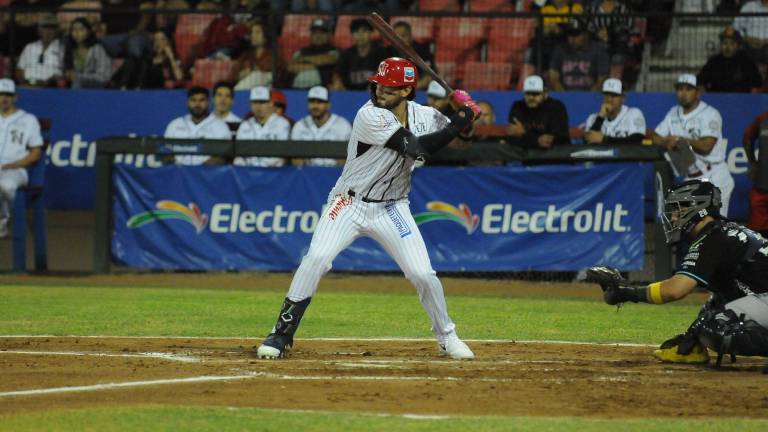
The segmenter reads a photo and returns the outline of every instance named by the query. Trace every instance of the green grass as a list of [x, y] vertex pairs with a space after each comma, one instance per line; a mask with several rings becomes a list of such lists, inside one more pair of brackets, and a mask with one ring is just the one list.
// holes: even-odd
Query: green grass
[[433, 431], [447, 432], [454, 431], [466, 432], [529, 431], [541, 432], [584, 431], [724, 431], [765, 431], [768, 427], [768, 421], [743, 419], [714, 420], [646, 419], [599, 419], [564, 417], [547, 418], [533, 417], [454, 417], [446, 419], [416, 419], [399, 416], [388, 416], [332, 412], [290, 412], [249, 408], [142, 406], [104, 409], [61, 410], [0, 417], [0, 431], [39, 430], [119, 431], [131, 430], [144, 431], [150, 424], [153, 431], [300, 431], [304, 432], [327, 431], [389, 431], [410, 432]]
[[[227, 290], [94, 287], [90, 288], [35, 286], [0, 286], [0, 334], [107, 335], [146, 336], [209, 336], [262, 337], [274, 323], [284, 292]], [[560, 340], [576, 341], [657, 343], [685, 329], [697, 313], [698, 306], [690, 304], [656, 306], [628, 304], [620, 310], [590, 299], [538, 298], [516, 298], [453, 296], [448, 298], [449, 309], [462, 337], [471, 339]], [[326, 291], [315, 298], [305, 317], [298, 337], [431, 337], [430, 324], [415, 294], [334, 293]]]

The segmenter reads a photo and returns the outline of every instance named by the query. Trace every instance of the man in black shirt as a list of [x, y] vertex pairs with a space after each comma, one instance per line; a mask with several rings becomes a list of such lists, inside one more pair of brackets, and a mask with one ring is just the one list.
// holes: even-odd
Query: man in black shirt
[[754, 60], [742, 49], [743, 41], [739, 32], [729, 27], [720, 36], [721, 44], [720, 53], [711, 57], [703, 67], [700, 74], [700, 81], [708, 92], [722, 92], [749, 93], [754, 88], [762, 87], [762, 78]]
[[509, 143], [527, 148], [539, 148], [548, 149], [555, 145], [566, 145], [570, 143], [567, 111], [563, 103], [549, 97], [542, 78], [536, 75], [531, 75], [523, 82], [524, 100], [515, 102], [510, 110], [508, 132], [510, 136]]
[[[711, 292], [711, 297], [686, 332], [665, 342], [654, 353], [654, 357], [666, 362], [683, 363], [707, 363], [709, 359], [707, 348], [718, 352], [718, 367], [724, 354], [752, 356], [768, 356], [768, 242], [758, 234], [738, 224], [722, 219], [719, 212], [721, 201], [719, 189], [706, 179], [687, 181], [670, 189], [665, 198], [662, 220], [667, 241], [671, 244], [684, 238], [692, 243], [681, 266], [673, 276], [663, 281], [653, 283], [645, 287], [633, 287], [625, 283], [616, 270], [605, 267], [590, 268], [587, 273], [592, 280], [600, 283], [603, 289], [605, 302], [612, 305], [628, 301], [661, 304], [683, 299], [699, 286]], [[602, 277], [608, 274], [616, 275], [612, 282]]]
[[292, 88], [308, 88], [319, 85], [329, 86], [333, 79], [333, 73], [339, 58], [339, 51], [330, 43], [333, 27], [329, 19], [317, 18], [312, 21], [310, 28], [310, 44], [296, 52], [287, 65], [288, 71], [293, 75]]
[[388, 51], [377, 42], [371, 40], [373, 28], [363, 17], [350, 22], [350, 30], [355, 44], [342, 52], [334, 75], [333, 86], [334, 90], [364, 90], [368, 88], [368, 78], [376, 73], [379, 63], [390, 56]]

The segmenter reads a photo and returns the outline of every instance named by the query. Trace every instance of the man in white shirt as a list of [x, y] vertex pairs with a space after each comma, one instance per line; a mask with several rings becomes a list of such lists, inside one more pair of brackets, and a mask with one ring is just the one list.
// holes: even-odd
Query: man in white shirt
[[219, 119], [225, 122], [230, 128], [232, 137], [235, 137], [237, 129], [242, 121], [242, 119], [231, 111], [234, 101], [234, 87], [231, 82], [221, 81], [215, 84], [213, 88], [213, 114]]
[[27, 44], [24, 48], [18, 61], [15, 76], [20, 85], [37, 86], [55, 86], [58, 79], [63, 76], [63, 47], [57, 38], [58, 24], [55, 16], [51, 14], [46, 14], [41, 16], [38, 22], [38, 32], [40, 40]]
[[18, 188], [27, 184], [29, 178], [26, 169], [42, 157], [43, 140], [41, 136], [40, 126], [36, 117], [16, 107], [16, 95], [14, 82], [9, 79], [0, 79], [0, 237], [5, 237], [9, 234], [7, 227], [14, 198]]
[[587, 144], [606, 144], [610, 145], [623, 144], [642, 144], [645, 135], [646, 123], [643, 113], [638, 108], [631, 108], [624, 105], [624, 98], [622, 82], [618, 79], [611, 78], [604, 81], [602, 88], [603, 100], [599, 112], [591, 114], [586, 121], [584, 140]]
[[[752, 50], [757, 60], [763, 62], [768, 60], [768, 27], [768, 15], [764, 16], [737, 16], [734, 20], [733, 27], [742, 34], [747, 45]], [[768, 0], [758, 0], [745, 3], [739, 12], [742, 14], [768, 14]]]
[[681, 74], [675, 85], [677, 97], [679, 104], [671, 108], [663, 120], [656, 128], [653, 135], [653, 144], [660, 145], [672, 150], [681, 143], [687, 142], [691, 147], [695, 156], [695, 162], [690, 166], [685, 180], [707, 178], [721, 190], [722, 207], [719, 212], [723, 217], [727, 217], [730, 197], [734, 187], [734, 181], [725, 162], [727, 142], [722, 136], [722, 119], [718, 110], [701, 100], [696, 76], [691, 74]]
[[[257, 86], [250, 91], [250, 99], [253, 116], [240, 124], [236, 136], [236, 140], [259, 140], [272, 141], [289, 139], [291, 128], [290, 123], [283, 117], [276, 114], [270, 95], [269, 87]], [[243, 165], [265, 167], [282, 167], [285, 163], [285, 159], [277, 157], [236, 157], [234, 163], [236, 165]]]
[[[314, 86], [307, 93], [309, 115], [296, 122], [291, 132], [291, 140], [316, 141], [348, 141], [351, 133], [351, 124], [344, 118], [330, 112], [331, 105], [327, 88], [320, 86]], [[317, 166], [334, 166], [339, 164], [337, 160], [328, 158], [313, 158], [306, 161], [306, 165]]]
[[[226, 123], [209, 112], [209, 94], [206, 88], [196, 86], [190, 88], [187, 93], [187, 106], [190, 114], [172, 120], [167, 127], [164, 134], [164, 138], [189, 139], [197, 138], [231, 140], [231, 132]], [[218, 164], [224, 162], [222, 158], [191, 154], [189, 155], [175, 155], [176, 164], [187, 165]]]

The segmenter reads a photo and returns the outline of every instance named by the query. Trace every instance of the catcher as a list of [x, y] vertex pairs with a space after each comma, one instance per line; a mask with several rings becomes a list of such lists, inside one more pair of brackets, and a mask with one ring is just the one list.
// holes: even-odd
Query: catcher
[[721, 364], [723, 355], [728, 354], [734, 359], [736, 355], [753, 356], [768, 356], [768, 241], [749, 229], [720, 217], [719, 210], [721, 205], [720, 190], [706, 179], [687, 181], [670, 189], [665, 198], [662, 220], [667, 242], [674, 243], [685, 237], [691, 244], [680, 268], [671, 278], [642, 287], [629, 285], [615, 268], [594, 267], [587, 269], [587, 280], [601, 285], [605, 302], [611, 306], [626, 302], [641, 302], [653, 304], [663, 304], [684, 298], [700, 285], [712, 294], [686, 332], [666, 341], [654, 352], [654, 356], [664, 362], [685, 363], [707, 363], [709, 359], [708, 348], [718, 353], [717, 366]]

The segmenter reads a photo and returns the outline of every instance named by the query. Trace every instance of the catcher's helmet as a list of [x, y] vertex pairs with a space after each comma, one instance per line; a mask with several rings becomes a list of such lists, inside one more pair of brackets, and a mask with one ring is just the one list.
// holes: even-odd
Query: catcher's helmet
[[382, 61], [379, 65], [377, 73], [368, 78], [369, 81], [385, 87], [416, 87], [418, 80], [418, 74], [417, 69], [413, 63], [407, 59], [396, 57], [391, 57]]
[[720, 189], [706, 179], [690, 180], [670, 188], [664, 200], [664, 210], [662, 214], [662, 221], [667, 242], [674, 243], [680, 240], [683, 234], [688, 234], [706, 215], [715, 218], [721, 217], [719, 212], [722, 203]]

